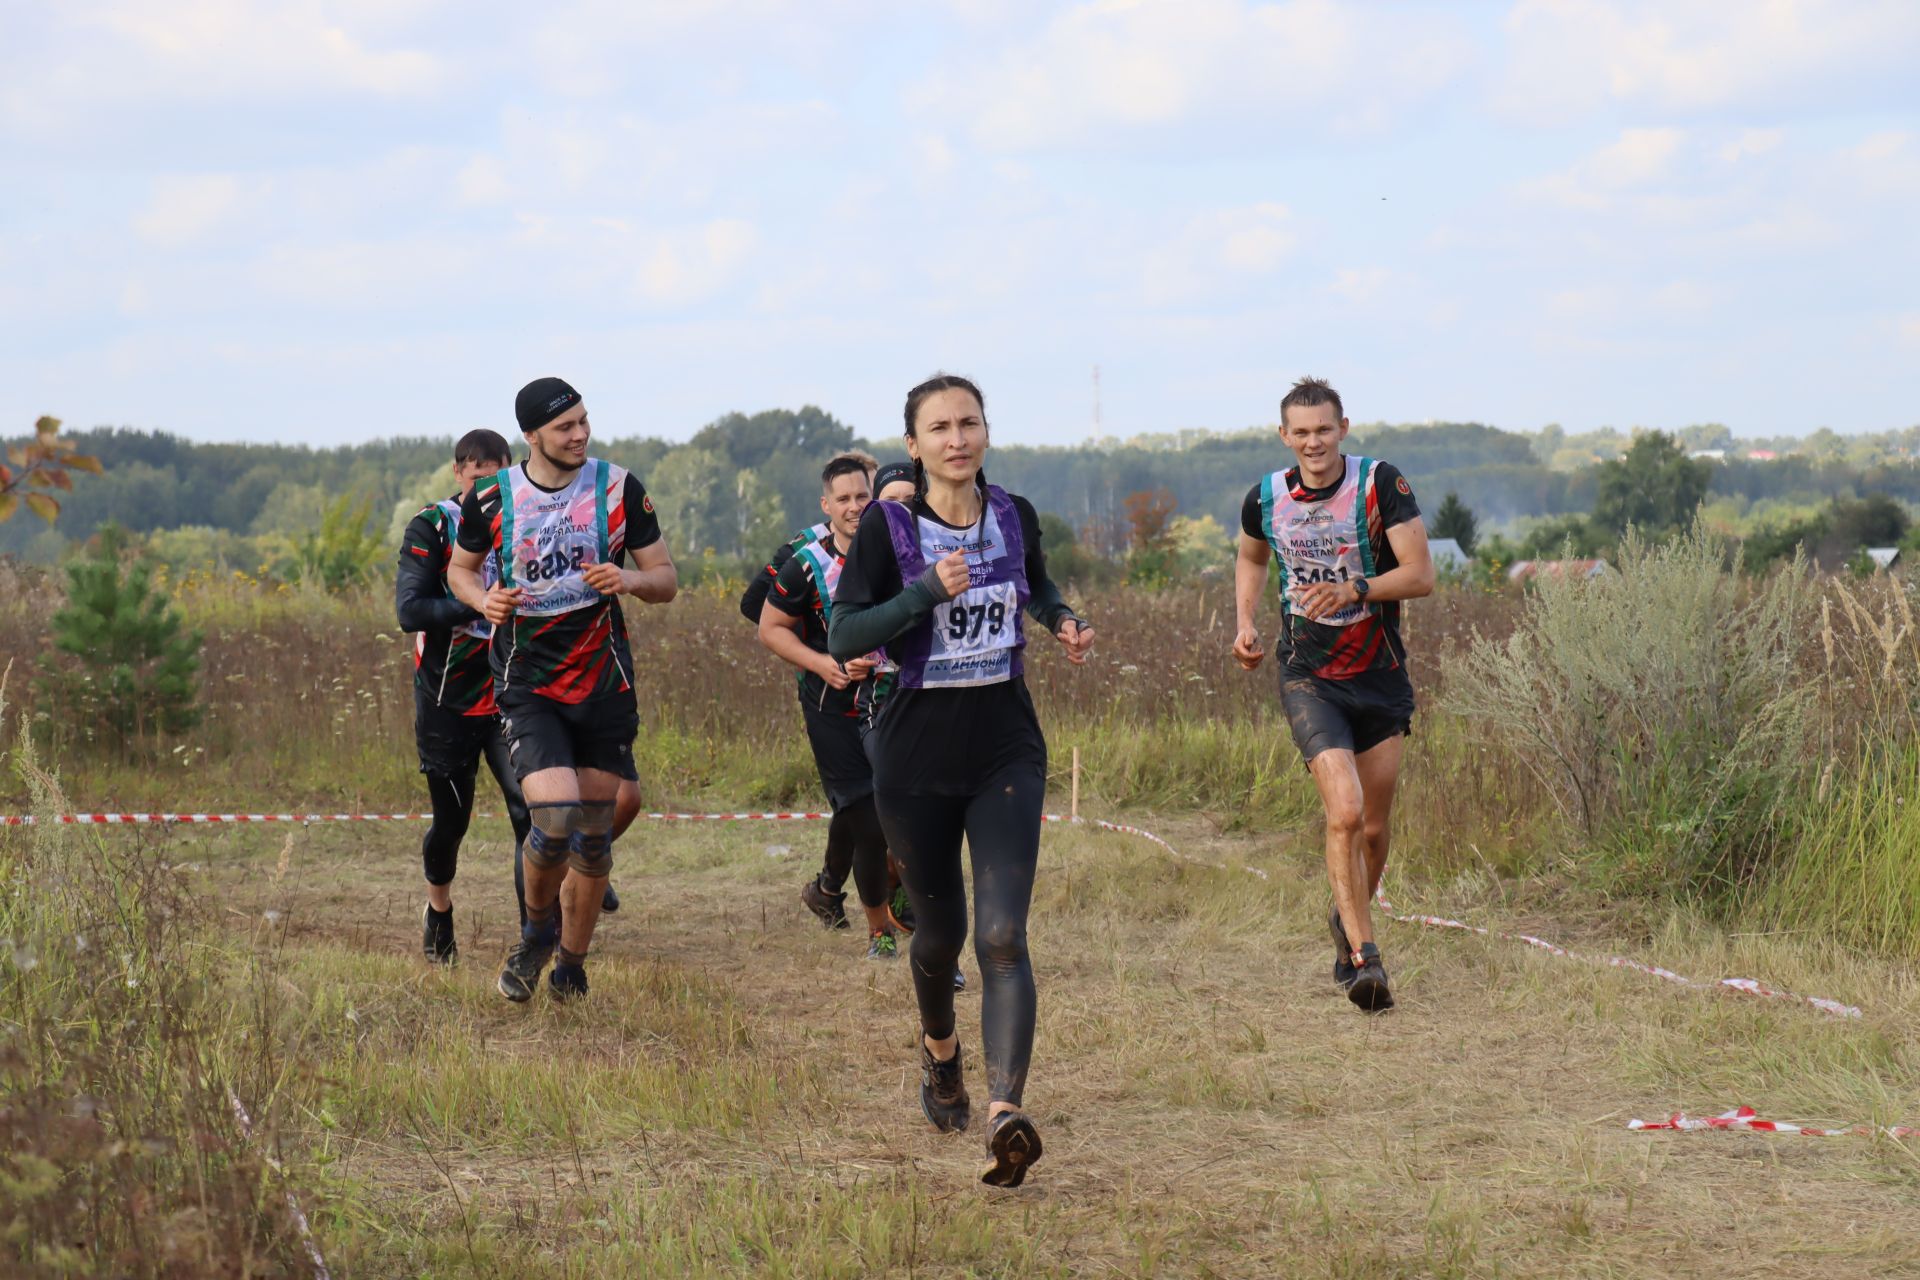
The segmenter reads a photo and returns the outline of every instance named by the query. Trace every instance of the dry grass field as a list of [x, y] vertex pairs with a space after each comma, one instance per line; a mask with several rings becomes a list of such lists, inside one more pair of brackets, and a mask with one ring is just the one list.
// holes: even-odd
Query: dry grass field
[[[0, 1275], [312, 1276], [288, 1192], [338, 1277], [867, 1276], [1815, 1276], [1920, 1274], [1920, 1144], [1882, 1139], [1628, 1132], [1627, 1120], [1734, 1107], [1807, 1123], [1920, 1123], [1920, 899], [1912, 834], [1920, 644], [1901, 587], [1830, 585], [1759, 627], [1804, 737], [1757, 740], [1710, 711], [1742, 656], [1720, 623], [1757, 595], [1704, 562], [1629, 569], [1624, 592], [1660, 572], [1698, 587], [1658, 634], [1610, 625], [1607, 599], [1540, 600], [1455, 590], [1415, 608], [1410, 622], [1423, 704], [1400, 793], [1390, 888], [1401, 904], [1711, 977], [1740, 976], [1861, 1006], [1861, 1020], [1584, 965], [1498, 940], [1390, 923], [1381, 932], [1401, 1006], [1365, 1019], [1332, 988], [1313, 797], [1271, 704], [1271, 677], [1232, 670], [1219, 584], [1089, 601], [1104, 630], [1098, 665], [1080, 673], [1039, 652], [1030, 679], [1055, 751], [1054, 810], [1065, 808], [1068, 749], [1083, 748], [1083, 810], [1158, 831], [1193, 862], [1126, 835], [1049, 825], [1030, 930], [1042, 1004], [1029, 1103], [1048, 1154], [1018, 1192], [982, 1187], [980, 1137], [934, 1135], [918, 1113], [912, 998], [904, 965], [867, 962], [859, 938], [822, 932], [796, 901], [823, 838], [818, 824], [638, 825], [617, 852], [624, 908], [597, 935], [588, 1002], [508, 1006], [491, 985], [514, 924], [505, 822], [476, 822], [455, 891], [463, 966], [435, 971], [419, 959], [419, 824], [0, 830]], [[339, 599], [242, 583], [182, 591], [188, 616], [207, 631], [204, 723], [181, 743], [115, 754], [93, 748], [19, 669], [0, 693], [0, 803], [6, 812], [123, 809], [402, 810], [420, 807], [406, 711], [409, 662], [377, 591]], [[633, 619], [636, 645], [657, 671], [637, 747], [650, 807], [812, 807], [818, 802], [785, 677], [756, 648], [725, 593], [709, 590]], [[1473, 638], [1523, 636], [1500, 690], [1585, 688], [1584, 738], [1528, 736], [1560, 721], [1470, 714]], [[39, 649], [57, 592], [30, 579], [0, 626], [9, 654]], [[1576, 747], [1605, 821], [1578, 822], [1543, 751]], [[961, 1029], [980, 1085], [976, 992], [961, 998]], [[229, 1088], [257, 1122], [251, 1142], [234, 1123]]]
[[[1068, 1276], [1888, 1275], [1920, 1271], [1920, 1166], [1911, 1143], [1738, 1134], [1633, 1134], [1626, 1119], [1747, 1104], [1797, 1120], [1912, 1119], [1920, 1113], [1914, 976], [1789, 939], [1729, 937], [1682, 917], [1586, 923], [1547, 898], [1462, 885], [1430, 906], [1637, 953], [1703, 977], [1737, 972], [1864, 1005], [1860, 1022], [1734, 995], [1688, 991], [1486, 940], [1389, 924], [1383, 932], [1402, 1000], [1389, 1016], [1363, 1018], [1330, 985], [1314, 844], [1300, 832], [1221, 838], [1196, 823], [1145, 818], [1183, 850], [1228, 864], [1223, 871], [1183, 865], [1129, 836], [1049, 827], [1032, 931], [1043, 1003], [1029, 1104], [1049, 1143], [1046, 1158], [1017, 1193], [982, 1188], [978, 1137], [935, 1135], [917, 1113], [911, 991], [903, 965], [866, 962], [856, 938], [821, 931], [795, 900], [818, 830], [767, 826], [642, 827], [624, 843], [617, 878], [627, 904], [597, 938], [593, 996], [583, 1007], [508, 1006], [490, 988], [513, 918], [503, 830], [477, 831], [456, 890], [465, 965], [443, 974], [418, 960], [413, 832], [395, 827], [176, 832], [162, 850], [225, 917], [231, 971], [258, 985], [291, 1056], [270, 1105], [336, 1274], [369, 1276], [872, 1275]], [[977, 1046], [977, 995], [961, 997], [962, 1036]]]

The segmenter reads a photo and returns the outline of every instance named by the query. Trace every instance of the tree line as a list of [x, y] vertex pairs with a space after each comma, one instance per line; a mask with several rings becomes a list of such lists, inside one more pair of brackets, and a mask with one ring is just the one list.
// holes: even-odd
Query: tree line
[[[1783, 538], [1851, 537], [1860, 512], [1846, 504], [1873, 501], [1883, 533], [1891, 507], [1920, 501], [1920, 429], [1854, 438], [1816, 432], [1797, 453], [1770, 459], [1689, 457], [1702, 449], [1726, 450], [1731, 438], [1713, 423], [1668, 434], [1514, 432], [1479, 423], [1365, 424], [1355, 427], [1347, 450], [1391, 459], [1410, 477], [1430, 514], [1451, 494], [1484, 534], [1505, 537], [1504, 551], [1573, 543], [1584, 551], [1605, 544], [1626, 520], [1658, 526], [1677, 502], [1713, 515], [1732, 532]], [[450, 438], [406, 437], [322, 449], [299, 445], [200, 443], [169, 434], [121, 427], [72, 433], [70, 447], [101, 465], [100, 474], [72, 474], [57, 526], [21, 519], [0, 523], [0, 552], [48, 564], [110, 521], [147, 540], [165, 557], [279, 571], [385, 555], [407, 514], [449, 490]], [[988, 459], [991, 478], [1029, 497], [1063, 537], [1069, 533], [1087, 555], [1108, 558], [1151, 544], [1165, 563], [1231, 542], [1247, 485], [1288, 460], [1270, 428], [1223, 434], [1191, 432], [1098, 445], [1026, 446], [1002, 440]], [[870, 442], [821, 408], [724, 415], [683, 442], [603, 435], [594, 450], [642, 476], [683, 560], [722, 568], [760, 556], [788, 532], [815, 519], [818, 466], [840, 448], [864, 447], [884, 460], [905, 453], [897, 436]]]

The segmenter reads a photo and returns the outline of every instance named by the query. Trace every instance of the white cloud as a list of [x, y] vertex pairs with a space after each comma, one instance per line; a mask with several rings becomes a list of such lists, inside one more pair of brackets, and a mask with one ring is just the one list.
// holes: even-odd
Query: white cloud
[[1625, 129], [1616, 139], [1560, 171], [1516, 184], [1520, 196], [1569, 209], [1594, 211], [1627, 210], [1646, 220], [1672, 223], [1697, 221], [1710, 197], [1678, 190], [1675, 179], [1683, 176], [1679, 162], [1689, 139], [1681, 131], [1669, 128]]
[[1287, 206], [1275, 203], [1263, 203], [1211, 212], [1191, 218], [1176, 236], [1147, 252], [1143, 267], [1143, 289], [1149, 302], [1176, 302], [1242, 291], [1249, 278], [1271, 274], [1293, 251], [1298, 241]]
[[1744, 130], [1739, 137], [1721, 147], [1718, 154], [1723, 162], [1731, 164], [1767, 154], [1777, 149], [1785, 136], [1782, 130], [1776, 128]]
[[182, 247], [235, 218], [242, 204], [241, 182], [234, 174], [166, 175], [155, 180], [153, 197], [147, 208], [133, 220], [134, 231], [146, 242], [166, 248]]
[[636, 285], [640, 297], [653, 304], [684, 304], [708, 298], [732, 281], [758, 244], [758, 233], [751, 223], [738, 218], [717, 219], [692, 230], [659, 237], [637, 273]]
[[1339, 270], [1330, 288], [1336, 294], [1356, 303], [1366, 303], [1378, 297], [1387, 286], [1393, 274], [1384, 267], [1373, 266], [1365, 268]]
[[1897, 330], [1902, 343], [1920, 351], [1920, 313], [1909, 313], [1898, 317]]
[[1367, 128], [1455, 77], [1467, 60], [1466, 46], [1451, 23], [1316, 0], [1253, 4], [1238, 0], [1086, 0], [1061, 13], [1026, 43], [993, 52], [988, 62], [936, 83], [921, 95], [921, 104], [991, 148], [1018, 149], [1066, 144], [1104, 133], [1164, 127], [1200, 116], [1267, 126], [1279, 119]]
[[1580, 114], [1611, 102], [1665, 113], [1742, 106], [1775, 112], [1784, 99], [1809, 97], [1826, 102], [1857, 97], [1876, 82], [1906, 76], [1920, 50], [1920, 6], [1907, 0], [1535, 0], [1517, 0], [1506, 19], [1509, 61], [1498, 97], [1507, 111], [1530, 120]]

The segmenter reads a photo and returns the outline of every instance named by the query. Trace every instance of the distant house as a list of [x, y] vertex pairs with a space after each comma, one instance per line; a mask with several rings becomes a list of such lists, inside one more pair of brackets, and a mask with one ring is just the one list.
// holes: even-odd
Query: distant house
[[1727, 455], [1725, 449], [1702, 449], [1691, 451], [1688, 456], [1692, 459], [1701, 459], [1717, 461], [1723, 461]]
[[1455, 538], [1430, 538], [1428, 543], [1431, 559], [1436, 571], [1443, 574], [1455, 574], [1467, 572], [1473, 560], [1461, 547]]
[[1524, 583], [1538, 576], [1549, 576], [1557, 578], [1590, 579], [1610, 572], [1610, 566], [1602, 559], [1573, 559], [1569, 560], [1524, 560], [1515, 562], [1508, 570], [1509, 582]]
[[1776, 451], [1768, 449], [1754, 449], [1748, 451], [1745, 456], [1748, 460], [1757, 461], [1772, 461], [1777, 460], [1779, 456]]
[[1871, 547], [1865, 549], [1865, 553], [1877, 571], [1885, 571], [1891, 568], [1898, 559], [1901, 551], [1898, 547]]

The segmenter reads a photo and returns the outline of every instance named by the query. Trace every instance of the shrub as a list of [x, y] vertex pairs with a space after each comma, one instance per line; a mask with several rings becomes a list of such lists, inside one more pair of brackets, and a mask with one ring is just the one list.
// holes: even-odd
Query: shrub
[[1617, 573], [1587, 579], [1544, 577], [1526, 603], [1517, 629], [1503, 644], [1476, 638], [1448, 681], [1453, 707], [1522, 748], [1518, 753], [1577, 829], [1628, 855], [1626, 869], [1701, 888], [1746, 877], [1768, 853], [1778, 832], [1777, 803], [1794, 777], [1816, 691], [1796, 670], [1798, 640], [1815, 633], [1809, 577], [1802, 559], [1751, 591], [1726, 569], [1728, 546], [1697, 528], [1660, 545], [1630, 532], [1620, 548]]

